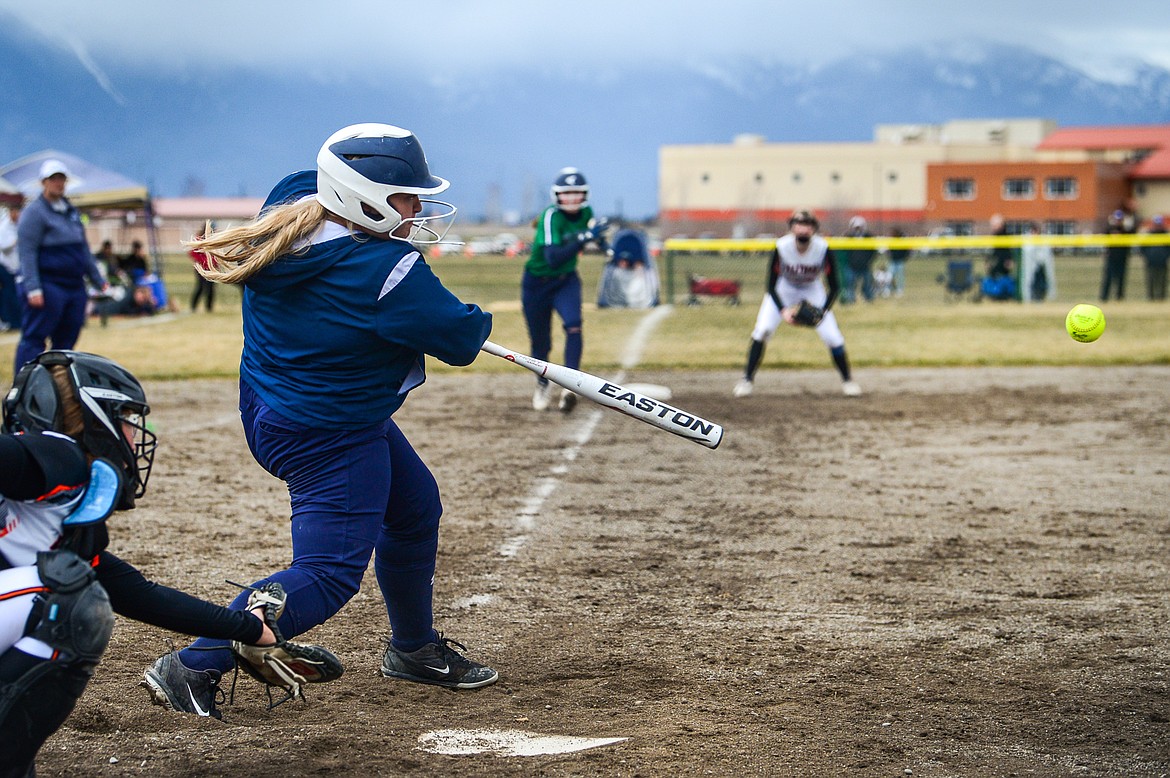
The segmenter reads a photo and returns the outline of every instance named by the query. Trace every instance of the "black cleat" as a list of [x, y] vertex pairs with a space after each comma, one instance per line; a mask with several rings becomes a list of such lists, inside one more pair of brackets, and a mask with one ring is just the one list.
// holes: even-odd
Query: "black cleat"
[[465, 652], [466, 646], [440, 635], [438, 642], [428, 644], [413, 652], [403, 652], [388, 644], [383, 657], [381, 672], [384, 676], [452, 688], [472, 689], [486, 686], [498, 681], [498, 673], [493, 669], [465, 658], [450, 646], [456, 646]]

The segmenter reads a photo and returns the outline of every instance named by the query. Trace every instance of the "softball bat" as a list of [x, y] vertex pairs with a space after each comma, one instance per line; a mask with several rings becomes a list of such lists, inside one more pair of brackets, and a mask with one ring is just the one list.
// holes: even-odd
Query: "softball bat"
[[483, 351], [519, 365], [552, 382], [598, 404], [624, 414], [711, 449], [717, 448], [723, 437], [722, 426], [640, 393], [588, 373], [560, 365], [548, 363], [513, 351], [487, 340], [482, 347]]

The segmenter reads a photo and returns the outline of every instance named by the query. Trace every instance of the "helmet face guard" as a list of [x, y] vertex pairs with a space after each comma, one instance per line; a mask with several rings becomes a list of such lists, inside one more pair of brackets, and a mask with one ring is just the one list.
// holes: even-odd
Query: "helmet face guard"
[[[449, 187], [449, 182], [431, 174], [421, 145], [411, 131], [385, 124], [367, 123], [349, 126], [333, 134], [320, 149], [317, 157], [318, 177], [316, 200], [328, 211], [372, 233], [410, 242], [437, 243], [444, 236], [457, 210], [451, 203], [424, 197], [440, 193]], [[401, 193], [419, 196], [424, 208], [419, 216], [404, 217], [390, 205], [390, 196]], [[411, 224], [409, 237], [401, 237], [391, 234], [403, 224]]]
[[[4, 402], [4, 430], [11, 433], [52, 431], [72, 436], [90, 457], [106, 459], [116, 464], [122, 471], [124, 484], [118, 507], [122, 509], [132, 508], [136, 498], [144, 494], [152, 467], [157, 441], [156, 436], [147, 428], [145, 418], [150, 411], [142, 387], [135, 377], [115, 362], [97, 355], [71, 351], [46, 351], [21, 368]], [[50, 370], [63, 366], [74, 397], [63, 397]], [[66, 429], [67, 405], [80, 405], [81, 429]]]

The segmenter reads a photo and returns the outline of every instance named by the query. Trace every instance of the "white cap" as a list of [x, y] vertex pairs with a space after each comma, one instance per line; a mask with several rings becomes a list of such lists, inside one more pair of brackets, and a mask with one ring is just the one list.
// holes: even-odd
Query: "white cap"
[[47, 159], [42, 164], [40, 168], [40, 180], [44, 180], [58, 173], [69, 177], [69, 172], [65, 165], [60, 160], [54, 159]]
[[865, 218], [859, 215], [858, 215], [851, 218], [849, 222], [849, 228], [859, 228], [864, 229], [867, 225]]

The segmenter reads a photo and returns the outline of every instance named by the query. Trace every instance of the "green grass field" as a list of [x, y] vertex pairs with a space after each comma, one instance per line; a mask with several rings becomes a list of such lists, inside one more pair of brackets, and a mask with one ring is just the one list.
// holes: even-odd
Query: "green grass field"
[[[1131, 259], [1128, 301], [1104, 305], [1108, 326], [1102, 338], [1094, 344], [1077, 344], [1064, 332], [1064, 315], [1074, 303], [1095, 301], [1101, 269], [1100, 255], [1057, 257], [1058, 302], [1034, 304], [959, 301], [947, 302], [937, 277], [945, 271], [943, 258], [913, 258], [907, 265], [907, 295], [836, 308], [854, 366], [1075, 365], [1170, 364], [1170, 303], [1144, 302], [1144, 272], [1138, 257]], [[675, 309], [657, 328], [644, 351], [640, 367], [654, 369], [740, 369], [765, 282], [764, 256], [686, 255], [673, 257]], [[91, 320], [77, 347], [110, 356], [147, 380], [235, 376], [241, 346], [239, 290], [220, 286], [214, 314], [186, 313], [194, 278], [184, 255], [166, 256], [165, 276], [170, 294], [180, 305], [180, 312], [164, 320], [112, 320], [107, 328]], [[446, 256], [430, 261], [437, 274], [460, 299], [478, 303], [496, 315], [492, 340], [524, 352], [529, 347], [519, 304], [520, 258]], [[592, 254], [583, 259], [581, 269], [585, 291], [586, 369], [600, 374], [618, 368], [628, 338], [645, 311], [597, 309], [594, 304], [604, 257]], [[769, 346], [763, 369], [827, 367], [825, 349], [813, 332], [782, 328]], [[745, 296], [738, 307], [714, 298], [695, 306], [686, 305], [686, 273], [741, 279]], [[10, 383], [15, 336], [0, 338], [0, 381]], [[469, 370], [501, 372], [515, 369], [496, 359], [480, 359]], [[660, 262], [664, 291], [667, 287], [666, 262]], [[430, 359], [433, 371], [453, 370]], [[560, 352], [560, 338], [554, 338], [554, 356]]]

